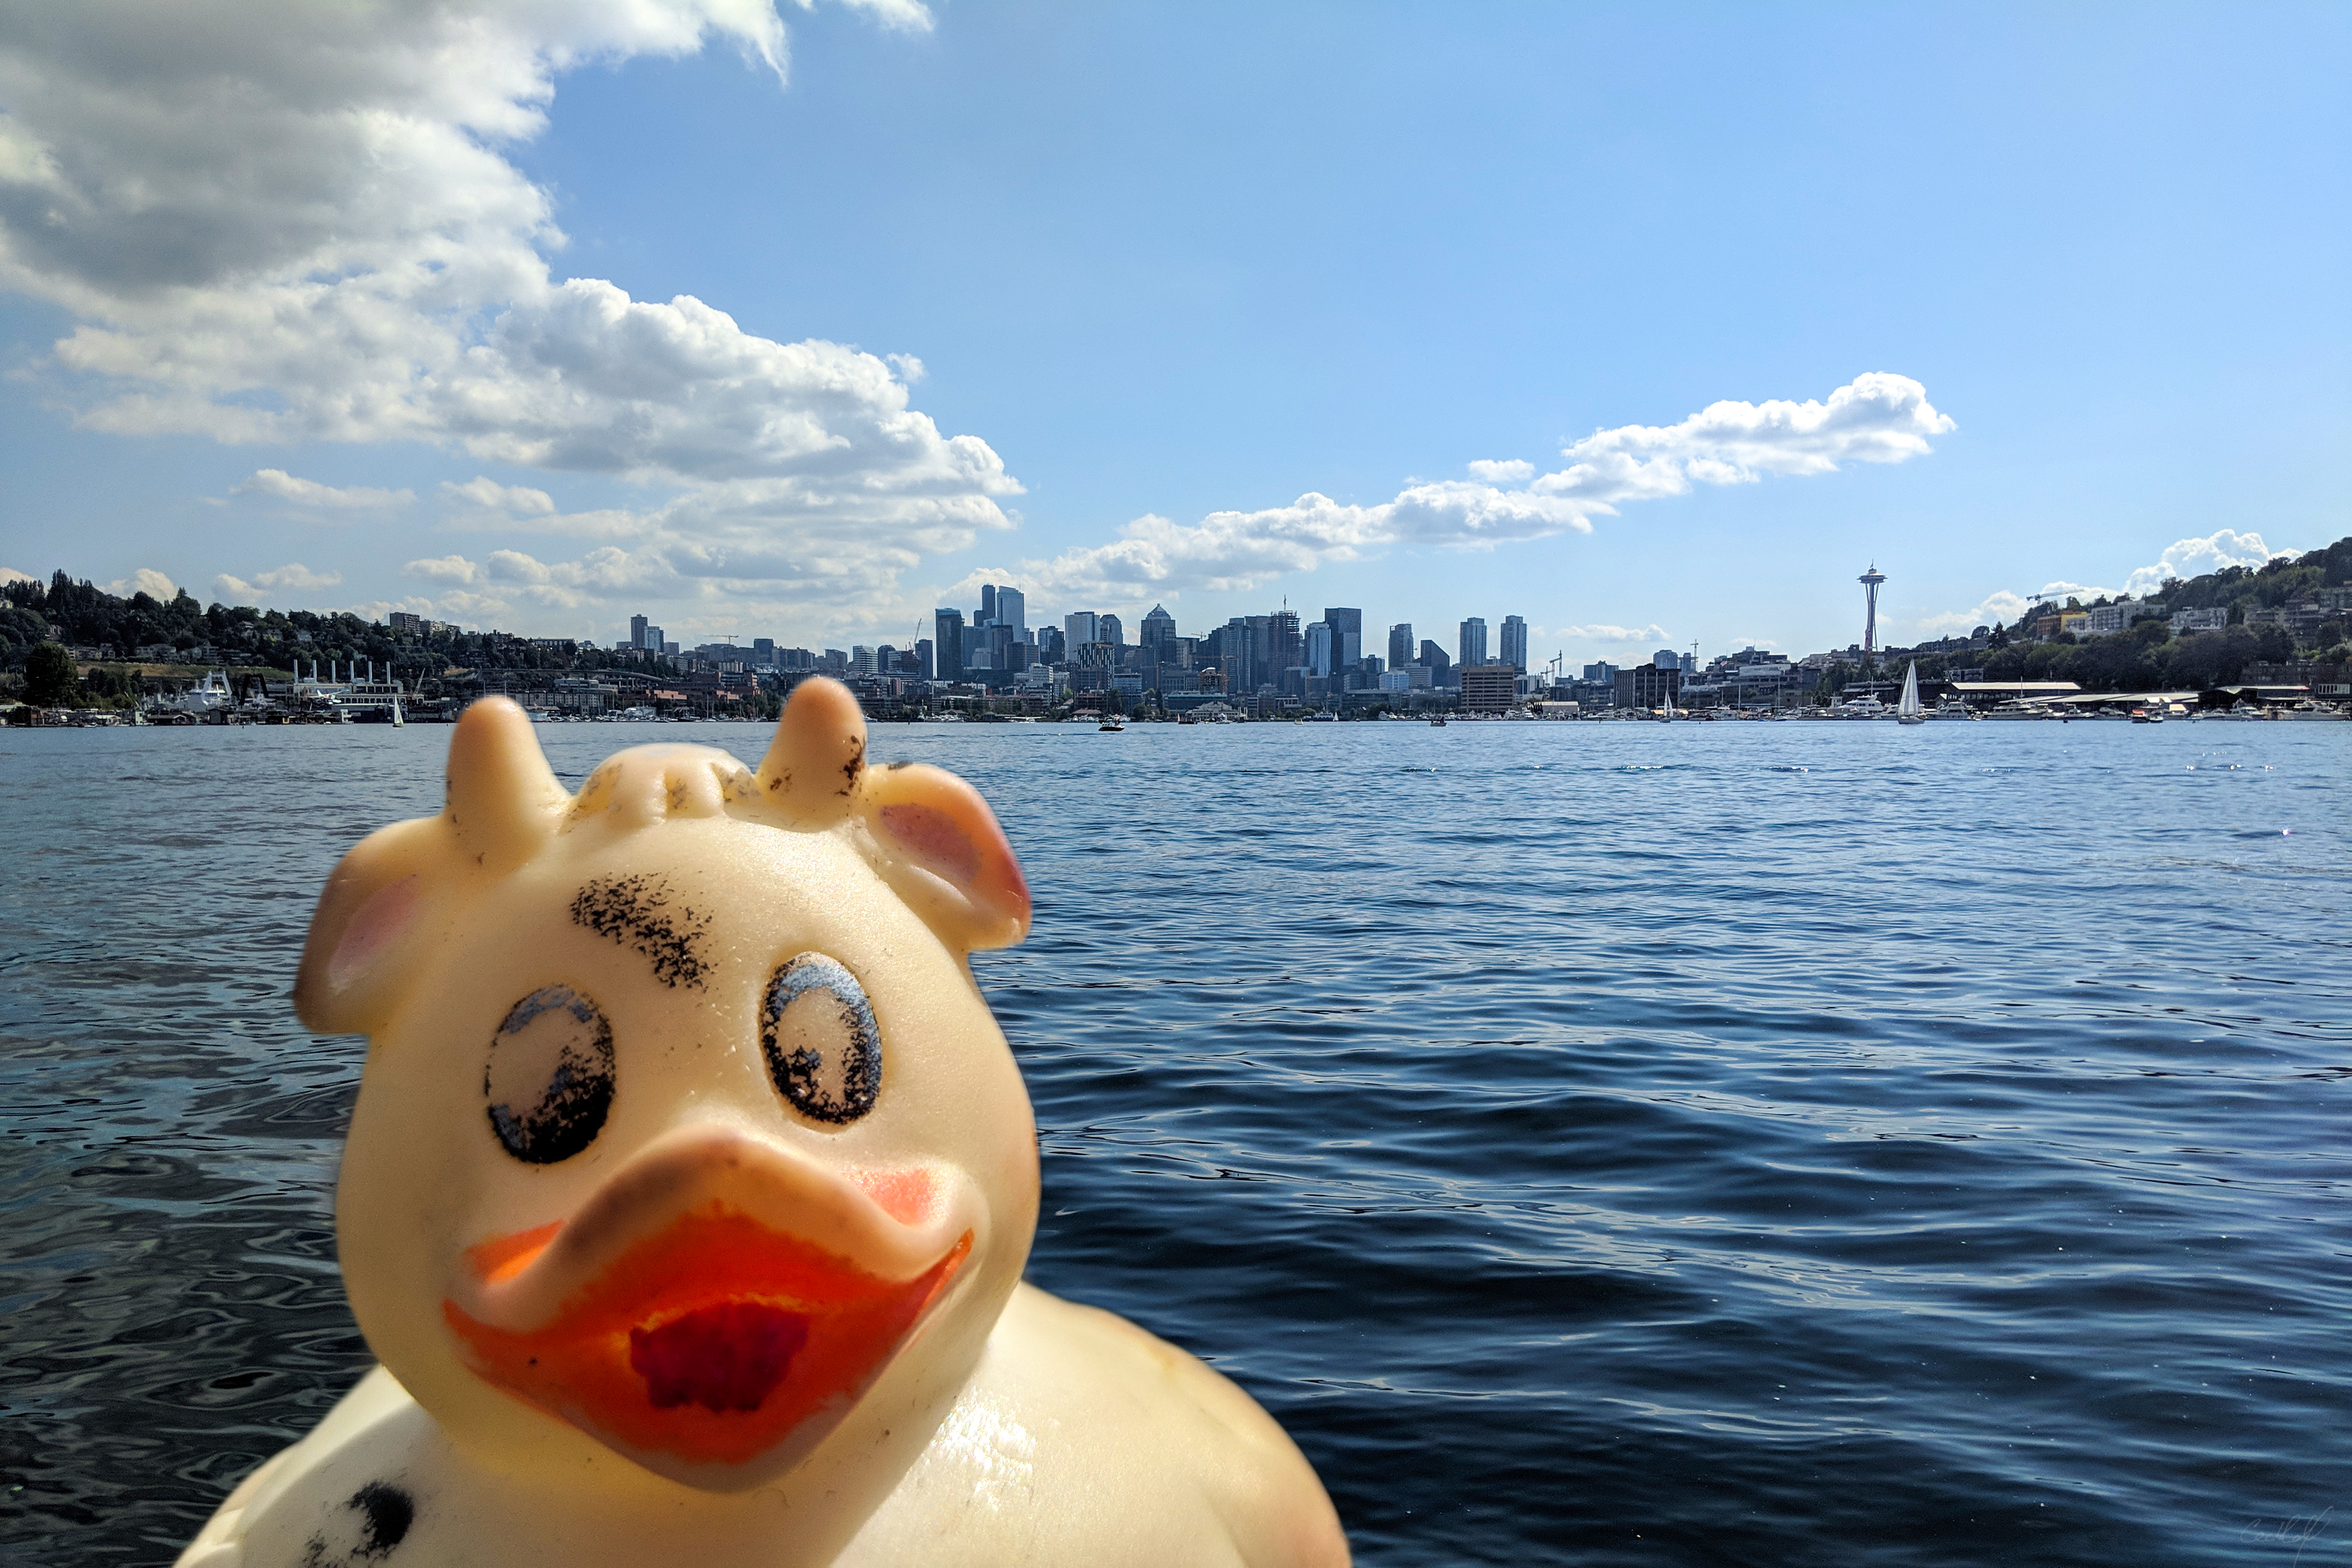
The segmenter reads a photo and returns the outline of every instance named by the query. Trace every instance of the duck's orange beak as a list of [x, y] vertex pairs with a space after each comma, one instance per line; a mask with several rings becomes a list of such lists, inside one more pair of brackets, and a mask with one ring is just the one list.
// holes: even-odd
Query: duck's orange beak
[[443, 1312], [469, 1365], [487, 1380], [655, 1470], [696, 1485], [729, 1489], [754, 1484], [803, 1457], [860, 1398], [963, 1267], [975, 1238], [934, 1175], [919, 1166], [845, 1180], [736, 1135], [674, 1141], [635, 1160], [569, 1221], [491, 1238], [470, 1248]]

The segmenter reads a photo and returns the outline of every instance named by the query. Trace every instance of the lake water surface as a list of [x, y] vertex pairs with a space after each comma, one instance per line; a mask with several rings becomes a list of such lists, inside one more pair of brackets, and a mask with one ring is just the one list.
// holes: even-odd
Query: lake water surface
[[[2352, 725], [1569, 725], [880, 726], [873, 753], [940, 763], [976, 782], [1002, 816], [1036, 889], [1034, 936], [975, 965], [1027, 1075], [1045, 1151], [1035, 1282], [1128, 1315], [1235, 1376], [1291, 1430], [1326, 1480], [1363, 1564], [2352, 1563]], [[301, 1031], [285, 997], [313, 898], [339, 853], [381, 823], [436, 809], [446, 728], [0, 732], [0, 1554], [25, 1565], [165, 1563], [241, 1474], [309, 1427], [367, 1363], [334, 1268], [331, 1191], [361, 1049]], [[754, 726], [563, 726], [541, 734], [567, 784], [620, 745], [695, 738], [757, 762], [766, 735]]]

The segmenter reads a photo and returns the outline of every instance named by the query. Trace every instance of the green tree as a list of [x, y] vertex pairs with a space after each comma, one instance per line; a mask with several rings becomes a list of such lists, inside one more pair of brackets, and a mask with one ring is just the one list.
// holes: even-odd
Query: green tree
[[71, 705], [80, 697], [80, 682], [77, 666], [66, 648], [53, 642], [45, 642], [33, 648], [27, 655], [25, 668], [26, 701], [34, 706], [47, 707]]

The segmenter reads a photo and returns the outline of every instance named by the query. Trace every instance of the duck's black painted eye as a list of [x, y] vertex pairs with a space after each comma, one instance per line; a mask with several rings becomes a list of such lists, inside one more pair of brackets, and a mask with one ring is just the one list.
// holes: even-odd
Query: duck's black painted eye
[[615, 1090], [615, 1060], [612, 1027], [592, 1000], [567, 986], [554, 985], [535, 992], [514, 1005], [491, 1043], [484, 1083], [489, 1121], [503, 1148], [515, 1158], [537, 1165], [567, 1160], [591, 1146], [604, 1122]]
[[771, 1075], [782, 1093], [802, 1113], [818, 1121], [843, 1125], [859, 1119], [873, 1109], [882, 1073], [881, 1043], [872, 1010], [859, 983], [844, 965], [826, 956], [812, 952], [794, 957], [779, 970], [768, 990], [762, 1014], [762, 1047]]

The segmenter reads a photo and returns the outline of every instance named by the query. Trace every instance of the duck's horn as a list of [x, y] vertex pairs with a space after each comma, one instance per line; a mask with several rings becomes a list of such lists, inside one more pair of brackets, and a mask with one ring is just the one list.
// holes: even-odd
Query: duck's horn
[[504, 697], [488, 697], [468, 706], [457, 722], [448, 755], [446, 815], [465, 857], [488, 870], [505, 871], [530, 858], [553, 835], [569, 797], [553, 774], [535, 738], [531, 721], [517, 704]]
[[801, 827], [823, 828], [841, 820], [849, 811], [864, 777], [866, 737], [864, 718], [856, 698], [842, 683], [822, 677], [804, 679], [792, 693], [758, 773], [761, 798]]

